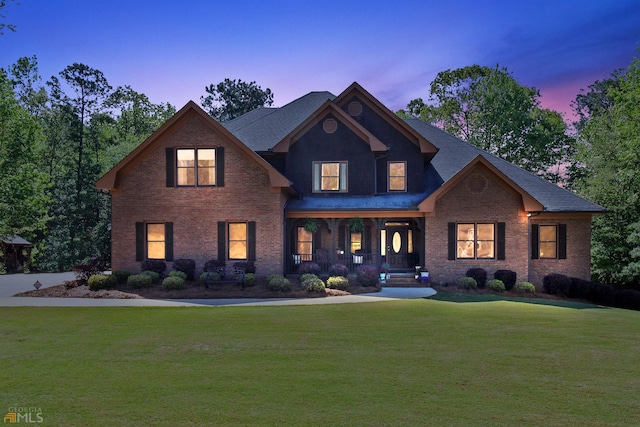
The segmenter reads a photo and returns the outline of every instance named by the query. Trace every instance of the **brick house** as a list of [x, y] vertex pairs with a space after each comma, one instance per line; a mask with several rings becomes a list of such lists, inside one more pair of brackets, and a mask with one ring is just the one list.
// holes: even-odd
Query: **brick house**
[[301, 262], [314, 261], [326, 270], [332, 263], [342, 263], [353, 269], [359, 265], [388, 263], [393, 271], [411, 271], [418, 265], [429, 268], [433, 282], [454, 283], [471, 267], [482, 267], [490, 274], [501, 268], [516, 271], [518, 279], [540, 284], [544, 275], [556, 271], [588, 280], [590, 276], [590, 235], [592, 215], [605, 212], [603, 208], [417, 119], [402, 120], [355, 82], [337, 97], [328, 92], [312, 92], [280, 108], [260, 108], [221, 125], [191, 101], [96, 183], [98, 188], [109, 190], [112, 196], [112, 268], [138, 270], [145, 257], [170, 261], [180, 258], [193, 258], [200, 269], [206, 260], [254, 261], [259, 275], [295, 272]]

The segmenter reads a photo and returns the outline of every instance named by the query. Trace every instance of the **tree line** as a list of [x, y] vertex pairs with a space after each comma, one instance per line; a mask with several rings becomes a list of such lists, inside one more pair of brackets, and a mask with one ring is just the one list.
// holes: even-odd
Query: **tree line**
[[[93, 186], [99, 178], [176, 112], [175, 107], [168, 103], [154, 104], [143, 94], [128, 86], [113, 88], [101, 71], [82, 64], [72, 64], [44, 83], [39, 75], [36, 57], [23, 57], [6, 69], [0, 69], [0, 230], [2, 236], [18, 234], [34, 243], [32, 269], [60, 271], [93, 257], [110, 260], [110, 203], [108, 194], [99, 191]], [[638, 60], [634, 60], [626, 70], [614, 70], [609, 78], [596, 82], [577, 95], [572, 107], [579, 119], [569, 127], [559, 112], [541, 108], [539, 90], [519, 84], [506, 68], [493, 68], [476, 65], [440, 72], [429, 86], [429, 99], [411, 99], [406, 109], [396, 112], [400, 117], [418, 117], [542, 177], [590, 199], [608, 209], [609, 213], [593, 219], [593, 279], [613, 284], [640, 287], [640, 176], [637, 172], [640, 160], [640, 74]], [[213, 117], [221, 121], [231, 120], [257, 107], [273, 105], [273, 93], [252, 82], [226, 79], [219, 83], [206, 86], [200, 104]]]

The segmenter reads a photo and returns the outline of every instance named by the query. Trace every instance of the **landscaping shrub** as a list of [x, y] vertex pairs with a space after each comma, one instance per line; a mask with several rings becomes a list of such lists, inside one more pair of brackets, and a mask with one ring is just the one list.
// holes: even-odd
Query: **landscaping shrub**
[[312, 277], [308, 277], [302, 284], [304, 289], [310, 292], [316, 292], [320, 293], [325, 291], [325, 283], [318, 277], [314, 275], [305, 275], [308, 276], [314, 276]]
[[334, 276], [338, 276], [347, 277], [349, 274], [349, 270], [347, 266], [343, 264], [338, 263], [336, 264], [331, 265], [328, 272], [330, 277]]
[[176, 277], [180, 278], [184, 281], [188, 280], [187, 279], [187, 273], [186, 273], [182, 271], [175, 270], [170, 272], [168, 277]]
[[160, 275], [165, 271], [167, 267], [165, 262], [161, 260], [147, 259], [141, 262], [141, 271], [151, 271], [156, 272]]
[[255, 281], [255, 274], [253, 273], [246, 273], [244, 276], [245, 283], [244, 284], [245, 287], [249, 287], [254, 285]]
[[205, 271], [200, 276], [200, 280], [203, 284], [204, 283], [208, 281], [218, 281], [222, 278], [221, 277], [217, 272], [213, 272]]
[[536, 291], [535, 287], [532, 283], [524, 281], [516, 283], [513, 289], [514, 292], [523, 293], [535, 293]]
[[607, 306], [612, 306], [614, 299], [614, 290], [613, 286], [606, 284], [592, 283], [590, 288], [588, 300], [597, 304]]
[[360, 265], [356, 270], [356, 280], [359, 285], [363, 287], [377, 287], [379, 283], [379, 274], [378, 270], [375, 266], [369, 265]]
[[567, 297], [571, 298], [582, 299], [588, 299], [592, 285], [590, 281], [585, 280], [573, 277], [570, 277], [570, 284]]
[[620, 289], [615, 291], [613, 305], [620, 308], [634, 310], [640, 310], [640, 291], [633, 289]]
[[510, 291], [515, 286], [517, 278], [517, 273], [513, 271], [509, 270], [497, 270], [494, 274], [494, 278], [502, 281], [504, 285], [506, 291]]
[[89, 277], [88, 282], [88, 286], [91, 291], [96, 291], [102, 289], [108, 289], [113, 288], [117, 284], [117, 280], [115, 276], [111, 275], [100, 274], [96, 274]]
[[196, 267], [196, 263], [194, 259], [176, 259], [173, 263], [173, 267], [174, 271], [182, 272], [186, 274], [185, 280], [189, 280], [190, 281], [194, 280]]
[[487, 278], [487, 273], [485, 269], [481, 268], [471, 268], [466, 271], [466, 276], [469, 277], [473, 278], [476, 282], [478, 288], [484, 288], [486, 284]]
[[321, 270], [320, 266], [316, 263], [310, 262], [303, 262], [299, 265], [298, 269], [298, 273], [301, 275], [306, 274], [312, 274], [319, 275]]
[[280, 274], [274, 274], [269, 277], [267, 286], [269, 290], [274, 291], [286, 292], [291, 290], [291, 283], [287, 278]]
[[112, 274], [116, 279], [117, 283], [122, 284], [126, 283], [127, 282], [127, 278], [131, 275], [131, 272], [127, 270], [114, 270]]
[[568, 296], [569, 288], [571, 284], [571, 280], [565, 275], [556, 273], [553, 273], [548, 275], [543, 278], [543, 288], [546, 293], [554, 295]]
[[320, 278], [317, 275], [309, 273], [305, 273], [305, 274], [300, 275], [299, 279], [302, 284], [303, 284], [307, 281], [316, 279]]
[[256, 270], [255, 263], [252, 261], [243, 261], [239, 262], [235, 262], [232, 267], [239, 269], [239, 268], [243, 268], [245, 273], [248, 273], [255, 274]]
[[476, 279], [470, 276], [467, 276], [462, 278], [458, 281], [457, 287], [464, 289], [477, 289], [478, 285]]
[[340, 276], [331, 276], [327, 281], [327, 287], [332, 289], [347, 290], [349, 286], [349, 281], [346, 277]]
[[218, 271], [221, 267], [223, 270], [226, 265], [225, 261], [223, 260], [217, 260], [211, 259], [213, 260], [208, 260], [204, 265], [204, 271], [207, 272], [211, 272]]
[[179, 276], [175, 275], [170, 275], [164, 279], [162, 283], [162, 288], [166, 290], [179, 290], [184, 289], [185, 285], [185, 279]]
[[506, 288], [504, 283], [502, 280], [496, 279], [491, 279], [486, 284], [487, 288], [493, 291], [500, 292], [504, 292]]
[[148, 274], [142, 274], [138, 274], [132, 275], [127, 278], [127, 284], [135, 288], [142, 288], [151, 287], [153, 281], [152, 277]]
[[105, 266], [101, 259], [97, 258], [91, 258], [90, 260], [84, 263], [73, 266], [72, 270], [76, 277], [76, 279], [80, 285], [87, 284], [89, 277], [93, 275], [102, 274], [105, 270]]
[[151, 278], [153, 284], [159, 282], [160, 278], [160, 274], [157, 272], [149, 270], [145, 270], [147, 271], [143, 271], [139, 274], [145, 275]]

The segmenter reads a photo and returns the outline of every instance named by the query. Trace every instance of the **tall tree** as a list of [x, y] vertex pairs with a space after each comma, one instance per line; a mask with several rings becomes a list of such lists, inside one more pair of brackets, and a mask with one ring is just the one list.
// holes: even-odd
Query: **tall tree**
[[[593, 274], [596, 279], [621, 286], [640, 288], [640, 173], [640, 78], [640, 59], [635, 59], [625, 72], [615, 72], [610, 79], [592, 85], [585, 98], [599, 100], [588, 107], [589, 116], [582, 123], [579, 134], [578, 159], [587, 170], [578, 186], [580, 193], [607, 208], [608, 214], [594, 218], [592, 239], [593, 243], [592, 258]], [[579, 107], [584, 97], [578, 98], [575, 105]]]
[[201, 97], [201, 103], [204, 109], [213, 117], [222, 122], [230, 120], [259, 107], [265, 106], [269, 106], [273, 104], [273, 94], [268, 87], [265, 91], [253, 81], [248, 83], [241, 80], [231, 80], [225, 77], [225, 80], [217, 85], [211, 84], [204, 89], [209, 95]]
[[[3, 35], [4, 31], [4, 28], [8, 28], [10, 31], [14, 31], [14, 33], [16, 29], [15, 25], [11, 24], [7, 24], [3, 22], [6, 17], [5, 13], [3, 9], [5, 9], [7, 5], [7, 0], [0, 0], [0, 35]], [[15, 0], [8, 0], [12, 2]]]
[[431, 84], [429, 104], [420, 99], [411, 100], [406, 110], [400, 110], [399, 115], [410, 115], [438, 125], [448, 132], [506, 160], [553, 181], [561, 181], [557, 171], [557, 165], [565, 160], [572, 152], [573, 140], [567, 135], [567, 127], [560, 114], [554, 111], [541, 109], [539, 105], [539, 94], [536, 89], [520, 85], [505, 68], [493, 68], [474, 65], [458, 69], [440, 72]]

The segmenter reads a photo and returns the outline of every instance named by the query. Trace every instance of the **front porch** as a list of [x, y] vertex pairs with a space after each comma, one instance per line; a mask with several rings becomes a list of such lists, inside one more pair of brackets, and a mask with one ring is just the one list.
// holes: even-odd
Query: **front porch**
[[287, 275], [296, 273], [302, 263], [311, 262], [318, 264], [322, 272], [327, 272], [332, 264], [344, 264], [353, 274], [360, 265], [372, 265], [379, 269], [385, 263], [390, 272], [413, 272], [418, 265], [424, 265], [424, 255], [420, 250], [424, 245], [424, 219], [414, 218], [306, 217], [307, 218], [288, 218], [286, 222], [286, 252], [285, 267]]

